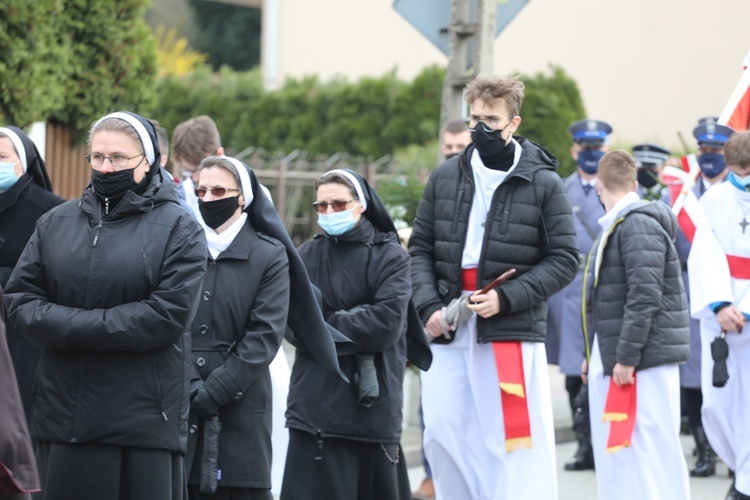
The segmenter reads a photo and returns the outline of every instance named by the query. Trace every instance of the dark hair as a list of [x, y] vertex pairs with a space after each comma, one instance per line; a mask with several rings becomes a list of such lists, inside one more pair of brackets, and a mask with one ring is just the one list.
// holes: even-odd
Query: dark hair
[[468, 131], [464, 121], [459, 119], [449, 121], [443, 128], [443, 133], [457, 134], [462, 133]]
[[236, 182], [237, 187], [242, 191], [242, 186], [239, 174], [233, 163], [226, 158], [214, 156], [209, 156], [201, 161], [198, 168], [199, 171], [209, 168], [216, 167], [222, 168], [228, 170], [233, 176]]
[[314, 187], [316, 192], [321, 185], [327, 184], [336, 183], [344, 185], [349, 189], [351, 194], [354, 198], [359, 199], [355, 187], [350, 180], [343, 175], [337, 172], [330, 172], [325, 174], [324, 174], [316, 180]]

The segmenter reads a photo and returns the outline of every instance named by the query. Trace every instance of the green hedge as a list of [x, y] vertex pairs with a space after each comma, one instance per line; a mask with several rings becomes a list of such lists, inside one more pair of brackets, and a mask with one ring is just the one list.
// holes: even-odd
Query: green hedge
[[441, 93], [444, 68], [428, 67], [411, 84], [399, 80], [393, 71], [379, 78], [366, 77], [352, 83], [340, 77], [324, 83], [315, 77], [288, 80], [280, 90], [264, 92], [258, 71], [234, 72], [225, 68], [215, 75], [203, 67], [183, 78], [169, 77], [161, 81], [158, 88], [159, 102], [153, 116], [171, 132], [177, 124], [196, 115], [207, 114], [215, 120], [222, 136], [223, 146], [240, 150], [252, 145], [274, 151], [306, 150], [314, 154], [331, 154], [341, 151], [378, 158], [410, 143], [424, 143], [437, 137]]
[[[274, 151], [306, 150], [314, 154], [332, 154], [340, 151], [377, 158], [409, 145], [424, 145], [438, 137], [440, 102], [445, 69], [435, 66], [425, 68], [412, 82], [404, 82], [398, 79], [393, 71], [379, 78], [368, 77], [352, 82], [339, 78], [324, 83], [315, 77], [289, 80], [277, 91], [263, 91], [259, 71], [235, 72], [225, 68], [214, 75], [205, 66], [182, 78], [172, 76], [159, 81], [158, 104], [153, 114], [170, 131], [179, 123], [193, 116], [207, 114], [217, 122], [224, 146], [239, 150], [252, 146]], [[526, 97], [522, 112], [523, 121], [519, 133], [547, 147], [561, 160], [561, 174], [572, 172], [576, 167], [569, 154], [571, 141], [566, 129], [569, 124], [585, 115], [576, 83], [560, 68], [552, 67], [549, 74], [540, 73], [530, 76], [520, 75], [526, 85]]]
[[46, 120], [69, 125], [81, 132], [87, 130], [93, 121], [105, 113], [121, 109], [130, 109], [148, 113], [154, 104], [156, 81], [156, 53], [154, 37], [143, 18], [149, 0], [4, 0], [0, 4], [0, 110], [4, 120], [23, 127], [37, 120]]

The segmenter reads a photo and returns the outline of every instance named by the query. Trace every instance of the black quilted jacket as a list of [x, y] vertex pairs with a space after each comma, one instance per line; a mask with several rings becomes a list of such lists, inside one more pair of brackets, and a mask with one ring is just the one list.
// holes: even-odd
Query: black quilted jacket
[[[529, 140], [515, 137], [523, 149], [519, 163], [495, 192], [488, 216], [478, 269], [478, 280], [483, 287], [511, 267], [518, 269], [516, 275], [498, 288], [502, 309], [500, 313], [487, 319], [478, 318], [478, 342], [503, 341], [524, 341], [543, 342], [546, 332], [547, 298], [572, 281], [578, 269], [578, 249], [571, 207], [562, 181], [556, 172], [557, 160], [551, 153]], [[461, 276], [461, 262], [475, 186], [469, 161], [475, 148], [470, 145], [462, 154], [446, 161], [432, 172], [416, 214], [409, 246], [412, 259], [413, 300], [423, 321], [427, 321], [432, 313], [460, 295], [462, 289]]]

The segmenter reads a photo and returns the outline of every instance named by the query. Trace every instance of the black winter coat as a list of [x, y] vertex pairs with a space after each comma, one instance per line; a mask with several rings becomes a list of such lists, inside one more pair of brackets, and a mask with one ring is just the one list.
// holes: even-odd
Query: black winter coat
[[[275, 239], [256, 231], [247, 220], [232, 243], [214, 260], [209, 257], [198, 309], [192, 324], [192, 355], [193, 377], [204, 380], [206, 390], [221, 407], [219, 415], [221, 422], [218, 468], [222, 471], [218, 486], [270, 489], [272, 402], [271, 380], [269, 366], [279, 349], [286, 326], [289, 307], [289, 265], [285, 247]], [[190, 484], [199, 484], [203, 437], [201, 418], [191, 411], [188, 462], [192, 466], [189, 477]]]
[[[356, 441], [393, 443], [400, 441], [402, 418], [402, 388], [406, 363], [406, 345], [405, 332], [407, 307], [411, 293], [409, 258], [394, 233], [381, 233], [364, 216], [355, 228], [341, 236], [333, 237], [320, 235], [298, 248], [313, 283], [322, 293], [324, 315], [327, 322], [356, 343], [362, 352], [374, 354], [381, 396], [368, 408], [359, 405], [354, 375], [357, 370], [355, 355], [339, 356], [340, 367], [352, 383], [347, 383], [319, 367], [304, 350], [298, 350], [290, 382], [287, 412], [287, 427], [326, 437], [346, 438]], [[338, 314], [339, 311], [349, 311], [358, 306], [364, 306], [352, 314]]]
[[674, 243], [678, 223], [668, 206], [660, 202], [639, 202], [631, 205], [621, 212], [611, 230], [603, 251], [593, 297], [596, 331], [605, 375], [611, 375], [616, 362], [641, 370], [662, 365], [687, 361], [690, 354], [690, 337], [688, 304], [682, 281], [680, 262]]
[[[23, 250], [35, 229], [37, 220], [46, 212], [65, 201], [35, 182], [31, 175], [25, 174], [12, 187], [0, 195], [0, 286], [4, 287]], [[8, 349], [12, 357], [26, 416], [30, 422], [32, 414], [33, 380], [42, 350], [26, 339], [8, 322], [7, 331]]]
[[5, 298], [9, 318], [19, 332], [45, 349], [36, 377], [33, 435], [42, 442], [97, 443], [180, 451], [185, 452], [187, 444], [190, 364], [188, 327], [195, 310], [206, 265], [206, 242], [198, 223], [178, 205], [175, 185], [163, 169], [154, 174], [143, 197], [129, 191], [108, 216], [92, 189], [88, 188], [80, 199], [64, 203], [41, 217], [34, 233], [8, 283]]
[[29, 175], [23, 175], [12, 187], [0, 195], [0, 285], [4, 287], [34, 229], [37, 221], [41, 216], [52, 208], [66, 201], [35, 183]]
[[[494, 341], [520, 341], [543, 342], [546, 334], [547, 298], [572, 281], [578, 269], [578, 248], [571, 206], [562, 181], [555, 172], [558, 162], [547, 150], [522, 137], [515, 137], [523, 149], [519, 163], [495, 192], [488, 215], [478, 270], [479, 287], [483, 287], [510, 268], [517, 268], [514, 277], [497, 288], [502, 308], [498, 314], [489, 318], [477, 318], [478, 341], [482, 343]], [[412, 258], [413, 299], [424, 324], [439, 309], [461, 294], [461, 263], [475, 187], [470, 159], [475, 147], [471, 145], [458, 156], [448, 160], [435, 169], [431, 175], [418, 208], [409, 245]]]

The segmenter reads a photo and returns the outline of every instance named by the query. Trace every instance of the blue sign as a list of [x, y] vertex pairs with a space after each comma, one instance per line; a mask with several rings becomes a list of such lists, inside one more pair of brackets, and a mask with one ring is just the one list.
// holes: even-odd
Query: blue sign
[[[448, 30], [450, 23], [451, 0], [394, 0], [393, 8], [448, 57], [450, 55]], [[502, 31], [530, 0], [496, 0], [498, 4], [495, 35], [499, 35]]]

